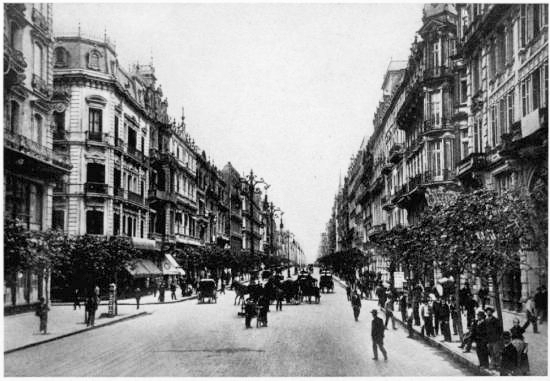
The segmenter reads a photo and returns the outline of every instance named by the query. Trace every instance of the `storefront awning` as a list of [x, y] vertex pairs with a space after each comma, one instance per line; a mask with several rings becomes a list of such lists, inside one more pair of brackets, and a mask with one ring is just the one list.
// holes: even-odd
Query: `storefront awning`
[[203, 246], [199, 240], [191, 238], [183, 237], [176, 237], [176, 243], [186, 245], [199, 246]]
[[156, 246], [156, 242], [157, 241], [143, 238], [138, 238], [134, 237], [133, 236], [132, 241], [134, 248], [142, 250], [145, 250], [158, 251], [158, 249]]
[[146, 259], [135, 259], [126, 264], [126, 269], [133, 277], [137, 278], [142, 277], [159, 276], [163, 275], [162, 271], [151, 261]]
[[173, 256], [169, 254], [165, 254], [165, 257], [162, 264], [162, 271], [163, 275], [185, 275], [185, 273], [181, 267], [176, 261], [173, 257]]

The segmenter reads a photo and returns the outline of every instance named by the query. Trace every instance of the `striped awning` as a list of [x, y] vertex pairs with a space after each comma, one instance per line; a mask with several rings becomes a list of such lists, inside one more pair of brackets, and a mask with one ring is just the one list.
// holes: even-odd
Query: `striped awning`
[[176, 261], [171, 254], [165, 254], [165, 258], [163, 260], [162, 267], [162, 271], [163, 275], [185, 275], [185, 273], [181, 267]]

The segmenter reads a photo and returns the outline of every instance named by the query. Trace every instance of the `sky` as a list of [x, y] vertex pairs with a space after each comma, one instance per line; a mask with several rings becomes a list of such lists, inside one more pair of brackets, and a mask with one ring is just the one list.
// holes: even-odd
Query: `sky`
[[82, 32], [102, 36], [105, 31], [111, 40], [115, 40], [119, 62], [124, 68], [135, 62], [154, 64], [157, 78], [169, 103], [169, 114], [179, 120], [184, 106], [187, 131], [220, 169], [229, 161], [241, 173], [249, 173], [251, 169], [269, 184], [268, 197], [284, 211], [284, 225], [294, 233], [310, 263], [317, 257], [321, 234], [329, 219], [340, 176], [345, 177], [352, 156], [358, 151], [362, 141], [372, 133], [372, 119], [381, 95], [383, 77], [390, 60], [407, 60], [415, 33], [421, 26], [422, 4], [398, 4], [330, 4], [282, 3], [268, 4], [190, 3], [140, 4], [80, 4], [54, 3], [54, 35], [75, 32], [80, 24]]

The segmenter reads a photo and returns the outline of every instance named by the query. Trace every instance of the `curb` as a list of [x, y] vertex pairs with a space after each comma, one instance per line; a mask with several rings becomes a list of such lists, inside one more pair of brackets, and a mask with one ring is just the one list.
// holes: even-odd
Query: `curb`
[[55, 337], [40, 341], [28, 344], [15, 348], [4, 351], [4, 355], [36, 346], [50, 342], [56, 341], [64, 338], [89, 331], [108, 326], [122, 322], [128, 320], [152, 314], [148, 312], [141, 312], [141, 313], [129, 316], [113, 321], [91, 327], [89, 327], [78, 330], [64, 334]]
[[[186, 297], [182, 299], [174, 300], [168, 300], [164, 302], [149, 302], [141, 303], [140, 301], [140, 306], [147, 305], [158, 305], [171, 304], [178, 303], [190, 300], [196, 299], [197, 297], [195, 294], [194, 296]], [[59, 303], [52, 303], [52, 306], [73, 306], [73, 303], [69, 302], [63, 302]], [[120, 306], [123, 305], [136, 305], [136, 303], [128, 302], [119, 302], [116, 304]], [[109, 302], [102, 301], [99, 305], [103, 306], [107, 306]]]
[[[498, 375], [480, 367], [474, 363], [470, 360], [448, 348], [436, 340], [430, 337], [423, 336], [413, 328], [413, 337], [421, 339], [429, 345], [437, 348], [441, 350], [451, 357], [454, 361], [459, 363], [467, 367], [474, 372], [477, 376], [493, 376]], [[394, 320], [400, 324], [403, 328], [407, 329], [407, 325], [401, 319], [397, 318], [394, 312]], [[385, 316], [385, 312], [382, 308], [381, 310]]]

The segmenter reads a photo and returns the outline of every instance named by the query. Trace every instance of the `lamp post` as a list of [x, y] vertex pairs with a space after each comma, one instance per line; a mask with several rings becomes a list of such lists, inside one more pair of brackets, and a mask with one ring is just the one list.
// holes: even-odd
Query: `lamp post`
[[241, 183], [246, 185], [248, 188], [248, 196], [250, 208], [249, 212], [250, 232], [250, 246], [251, 256], [254, 256], [254, 194], [256, 191], [256, 186], [260, 184], [264, 184], [264, 188], [267, 190], [270, 185], [266, 183], [262, 177], [258, 179], [251, 168], [250, 174], [243, 177], [243, 179], [240, 179]]

